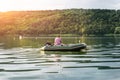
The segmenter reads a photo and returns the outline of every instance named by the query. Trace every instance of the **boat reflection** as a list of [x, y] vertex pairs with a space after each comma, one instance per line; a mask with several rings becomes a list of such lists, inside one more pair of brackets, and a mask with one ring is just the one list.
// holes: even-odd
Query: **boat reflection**
[[40, 51], [40, 56], [45, 57], [43, 58], [47, 58], [47, 61], [50, 62], [61, 62], [61, 58], [65, 55], [82, 55], [88, 53], [85, 51]]
[[56, 56], [64, 55], [68, 55], [72, 54], [76, 55], [80, 54], [78, 55], [85, 54], [88, 52], [85, 50], [81, 50], [83, 51], [40, 51], [40, 55], [44, 55], [42, 56], [47, 55], [58, 55]]

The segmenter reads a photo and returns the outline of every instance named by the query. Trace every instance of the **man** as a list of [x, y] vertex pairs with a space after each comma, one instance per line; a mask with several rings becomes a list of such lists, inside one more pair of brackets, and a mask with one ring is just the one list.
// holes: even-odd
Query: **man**
[[61, 45], [62, 44], [62, 40], [59, 34], [55, 39], [54, 41], [54, 45]]

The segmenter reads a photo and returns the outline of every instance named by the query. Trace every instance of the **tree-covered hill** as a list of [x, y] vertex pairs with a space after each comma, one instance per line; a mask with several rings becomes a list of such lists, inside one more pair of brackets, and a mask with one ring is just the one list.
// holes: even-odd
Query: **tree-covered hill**
[[18, 11], [4, 12], [0, 12], [0, 35], [13, 34], [28, 35], [32, 35], [38, 36], [42, 34], [56, 34], [60, 33], [71, 34], [90, 35], [102, 35], [107, 34], [120, 33], [120, 10], [115, 11], [117, 10], [98, 9], [67, 9], [63, 10], [57, 10], [33, 11]]

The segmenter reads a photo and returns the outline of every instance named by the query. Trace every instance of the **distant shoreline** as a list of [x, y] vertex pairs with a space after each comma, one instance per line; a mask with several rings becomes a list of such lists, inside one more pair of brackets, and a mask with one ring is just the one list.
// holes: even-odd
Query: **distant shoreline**
[[[61, 34], [61, 37], [111, 37], [111, 36], [117, 36], [120, 37], [120, 34], [105, 34], [105, 35], [77, 35], [77, 34]], [[5, 36], [16, 36], [16, 37], [23, 38], [24, 37], [24, 38], [29, 38], [30, 37], [30, 38], [35, 38], [35, 37], [56, 37], [57, 35], [60, 35], [60, 34], [47, 34], [47, 35], [46, 34], [43, 34], [38, 36], [33, 36], [33, 35], [4, 35], [3, 37]], [[1, 37], [2, 37], [2, 36]]]

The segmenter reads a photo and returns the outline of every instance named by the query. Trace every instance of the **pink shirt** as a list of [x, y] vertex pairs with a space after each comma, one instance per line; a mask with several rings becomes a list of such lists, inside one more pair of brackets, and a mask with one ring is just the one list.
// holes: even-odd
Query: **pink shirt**
[[54, 45], [61, 45], [61, 38], [60, 37], [56, 37], [54, 41]]

